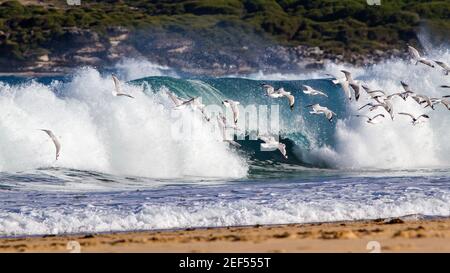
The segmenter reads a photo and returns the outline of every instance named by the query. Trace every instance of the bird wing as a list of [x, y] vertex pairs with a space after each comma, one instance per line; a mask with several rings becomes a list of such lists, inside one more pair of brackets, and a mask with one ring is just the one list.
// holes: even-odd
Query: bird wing
[[286, 149], [286, 145], [282, 143], [279, 143], [278, 148], [278, 149], [287, 160]]
[[239, 114], [239, 110], [237, 105], [240, 103], [232, 101], [230, 102], [231, 108], [233, 112], [234, 123], [236, 124], [238, 122]]
[[450, 85], [442, 85], [439, 87], [444, 88], [450, 88]]
[[410, 89], [409, 85], [402, 81], [401, 80], [402, 87], [403, 87], [405, 91], [410, 92], [412, 92], [411, 87]]
[[351, 97], [351, 92], [349, 87], [349, 83], [347, 82], [342, 82], [341, 85], [342, 89], [349, 100], [351, 100], [352, 96]]
[[341, 70], [341, 72], [345, 74], [346, 79], [348, 82], [352, 82], [353, 81], [351, 73], [345, 70]]
[[360, 86], [358, 84], [354, 83], [350, 83], [349, 85], [351, 86], [355, 93], [355, 100], [358, 101], [360, 96]]
[[425, 114], [420, 115], [418, 118], [417, 116], [417, 120], [421, 118], [424, 118], [429, 119], [430, 118], [429, 115]]
[[44, 132], [50, 137], [54, 144], [56, 149], [56, 159], [57, 161], [60, 154], [61, 146], [61, 144], [60, 143], [54, 134], [51, 130], [43, 129], [39, 129]]
[[117, 96], [123, 96], [131, 98], [135, 98], [133, 96], [125, 93], [118, 93]]
[[172, 100], [176, 107], [177, 106], [178, 106], [182, 104], [183, 102], [183, 100], [182, 100], [174, 94], [172, 92], [168, 91], [166, 91], [166, 92], [171, 100]]
[[357, 110], [362, 110], [364, 108], [368, 106], [374, 106], [373, 103], [368, 103], [364, 105]]
[[426, 65], [434, 68], [434, 64], [430, 61], [428, 59], [422, 58], [418, 61]]
[[397, 113], [400, 115], [405, 115], [411, 117], [414, 121], [415, 118], [412, 114], [403, 112]]
[[445, 63], [441, 61], [435, 61], [435, 63], [436, 63], [440, 66], [445, 70], [450, 71], [450, 67]]
[[290, 94], [285, 94], [287, 95], [283, 95], [289, 100], [289, 103], [291, 110], [294, 106], [295, 102], [295, 98], [294, 96]]
[[418, 50], [411, 46], [408, 46], [408, 48], [409, 52], [414, 59], [416, 59], [416, 60], [421, 58], [420, 56], [420, 52], [419, 54]]
[[450, 109], [450, 101], [445, 99], [443, 99], [442, 101], [441, 99], [441, 104], [443, 104], [449, 111]]
[[266, 85], [268, 84], [262, 86], [266, 89], [266, 94], [269, 95], [275, 92], [274, 87], [270, 85]]
[[371, 118], [373, 120], [378, 119], [376, 118], [380, 117], [384, 118], [385, 117], [384, 114], [378, 114]]
[[118, 78], [116, 76], [112, 75], [113, 82], [114, 84], [114, 88], [112, 92], [114, 96], [115, 96], [120, 93], [121, 93], [120, 88], [120, 82]]

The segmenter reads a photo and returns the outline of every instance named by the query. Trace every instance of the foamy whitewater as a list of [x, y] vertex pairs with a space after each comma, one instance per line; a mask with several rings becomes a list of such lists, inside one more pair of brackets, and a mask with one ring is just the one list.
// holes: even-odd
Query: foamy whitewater
[[[394, 100], [394, 112], [429, 113], [431, 120], [413, 127], [408, 117], [396, 115], [393, 121], [388, 118], [373, 127], [355, 116], [358, 108], [370, 101], [364, 94], [358, 103], [349, 103], [338, 86], [334, 86], [325, 73], [339, 74], [343, 66], [329, 63], [324, 71], [299, 75], [265, 75], [260, 73], [243, 78], [235, 77], [190, 79], [180, 77], [169, 68], [137, 60], [125, 60], [116, 65], [116, 73], [122, 81], [122, 89], [136, 98], [112, 97], [113, 84], [110, 75], [92, 68], [80, 68], [72, 75], [31, 79], [16, 77], [0, 77], [0, 217], [0, 236], [97, 232], [236, 225], [295, 223], [410, 216], [450, 216], [450, 111], [438, 104], [435, 111], [421, 107], [410, 98], [404, 103], [399, 97]], [[170, 90], [182, 98], [200, 96], [207, 109], [222, 109], [220, 102], [224, 99], [239, 100], [243, 106], [279, 104], [281, 140], [287, 145], [289, 158], [285, 161], [278, 152], [261, 152], [257, 141], [237, 140], [243, 146], [236, 150], [220, 140], [220, 135], [211, 123], [206, 122], [198, 112], [187, 109], [175, 110], [164, 90]], [[373, 89], [382, 89], [390, 93], [402, 91], [400, 81], [405, 81], [418, 93], [434, 97], [449, 95], [440, 85], [450, 85], [450, 77], [443, 75], [442, 71], [402, 60], [391, 60], [368, 68], [344, 67]], [[265, 97], [260, 85], [265, 82], [291, 91], [298, 101], [292, 113], [284, 99], [274, 101]], [[311, 116], [305, 105], [319, 103], [338, 113], [337, 121], [331, 124], [322, 116]], [[55, 148], [47, 135], [38, 129], [51, 129], [62, 143], [61, 155], [55, 162]], [[305, 96], [300, 90], [304, 83], [327, 92], [329, 98]], [[446, 49], [427, 52], [428, 57], [450, 63], [450, 52]], [[177, 133], [192, 127], [187, 138]]]

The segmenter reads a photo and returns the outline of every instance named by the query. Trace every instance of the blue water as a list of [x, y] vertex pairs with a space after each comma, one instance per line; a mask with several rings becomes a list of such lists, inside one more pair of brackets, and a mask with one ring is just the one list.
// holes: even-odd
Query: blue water
[[[352, 118], [355, 108], [349, 104], [339, 88], [325, 78], [289, 81], [266, 81], [236, 78], [211, 79], [183, 79], [167, 77], [149, 77], [130, 81], [122, 87], [136, 96], [136, 100], [118, 100], [110, 94], [112, 84], [109, 77], [89, 68], [76, 75], [30, 79], [0, 76], [0, 236], [100, 232], [195, 227], [313, 222], [410, 216], [450, 216], [450, 173], [447, 154], [439, 154], [434, 145], [447, 152], [446, 131], [438, 132], [434, 123], [412, 130], [408, 123], [398, 120], [370, 129], [360, 120]], [[198, 141], [169, 140], [169, 123], [177, 121], [166, 110], [170, 102], [160, 89], [167, 88], [181, 97], [201, 96], [205, 105], [218, 104], [224, 99], [238, 100], [243, 105], [279, 104], [281, 116], [281, 140], [288, 146], [288, 160], [284, 159], [278, 152], [260, 152], [258, 141], [236, 140], [243, 146], [236, 150], [220, 142], [210, 141], [203, 150]], [[284, 99], [274, 102], [265, 97], [260, 86], [264, 82], [294, 92], [297, 100], [296, 108], [292, 112]], [[305, 105], [319, 102], [337, 113], [339, 120], [330, 124], [324, 117], [310, 115]], [[48, 139], [34, 129], [44, 127], [53, 129], [61, 140], [63, 149], [59, 160], [54, 162], [54, 149]], [[330, 98], [310, 97], [298, 91], [304, 83], [327, 92]], [[434, 128], [433, 142], [421, 147], [421, 155], [412, 144], [429, 136]], [[447, 113], [440, 109], [438, 115], [443, 118], [435, 124], [448, 122]], [[410, 137], [399, 143], [398, 139], [403, 133]], [[185, 112], [185, 116], [196, 119], [194, 114]], [[200, 136], [208, 136], [207, 131], [201, 131]], [[376, 145], [381, 137], [385, 144]], [[378, 150], [376, 154], [369, 153], [371, 149]]]

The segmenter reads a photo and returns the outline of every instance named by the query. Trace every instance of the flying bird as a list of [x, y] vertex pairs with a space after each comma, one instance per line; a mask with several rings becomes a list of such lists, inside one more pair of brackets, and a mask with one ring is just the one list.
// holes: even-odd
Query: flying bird
[[379, 98], [382, 98], [386, 96], [386, 93], [382, 90], [374, 90], [368, 87], [367, 85], [363, 84], [362, 87], [371, 98], [377, 100], [377, 102]]
[[414, 61], [415, 60], [416, 62], [416, 66], [418, 63], [422, 63], [433, 68], [435, 67], [432, 61], [426, 58], [421, 56], [418, 50], [413, 47], [408, 45], [408, 49], [410, 54]]
[[288, 100], [290, 108], [292, 111], [294, 108], [295, 102], [295, 98], [291, 93], [284, 90], [284, 88], [281, 88], [277, 90], [277, 94], [278, 92], [282, 97], [286, 97]]
[[134, 98], [134, 97], [128, 94], [122, 92], [120, 88], [120, 82], [118, 78], [113, 74], [112, 73], [112, 77], [114, 84], [114, 89], [112, 91], [113, 96], [125, 96], [130, 98]]
[[225, 107], [230, 108], [232, 108], [231, 109], [233, 113], [233, 119], [235, 124], [237, 124], [239, 117], [239, 110], [238, 105], [241, 104], [237, 101], [229, 100], [225, 100], [221, 102]]
[[334, 78], [334, 80], [332, 80], [332, 83], [336, 85], [341, 85], [341, 87], [346, 97], [351, 101], [352, 99], [352, 97], [349, 83], [346, 78], [338, 78], [335, 76], [331, 74], [326, 74]]
[[262, 86], [265, 90], [266, 92], [266, 96], [268, 96], [272, 98], [278, 98], [282, 97], [282, 95], [276, 91], [275, 90], [273, 86], [266, 84], [262, 84]]
[[423, 119], [423, 118], [427, 119], [431, 118], [427, 115], [425, 114], [419, 115], [421, 116], [416, 117], [413, 115], [409, 113], [407, 113], [401, 112], [397, 114], [402, 115], [404, 115], [409, 116], [412, 120], [412, 124], [414, 125], [418, 124], [418, 123], [421, 118]]
[[[229, 139], [227, 139], [226, 132], [227, 127], [228, 129], [226, 117], [219, 113], [218, 117], [217, 115], [217, 120], [219, 128], [221, 132], [223, 141], [228, 143], [236, 147], [241, 147], [241, 145], [233, 140]], [[234, 128], [236, 127], [231, 127]]]
[[315, 96], [319, 96], [317, 95], [328, 97], [328, 95], [321, 91], [315, 89], [310, 86], [306, 85], [303, 85], [303, 93], [308, 95]]
[[367, 121], [366, 122], [370, 124], [376, 124], [380, 122], [380, 118], [384, 118], [386, 117], [382, 114], [378, 114], [372, 117], [370, 117], [366, 115], [356, 115], [356, 117], [360, 117], [367, 118]]
[[286, 149], [286, 145], [278, 141], [272, 136], [259, 136], [258, 138], [264, 142], [260, 144], [261, 148], [261, 150], [273, 150], [278, 149], [286, 160], [288, 158]]
[[54, 145], [56, 149], [56, 160], [58, 160], [60, 153], [61, 149], [61, 145], [59, 141], [52, 131], [47, 129], [38, 129], [46, 133], [50, 138], [54, 144]]
[[332, 111], [326, 107], [322, 106], [319, 104], [312, 104], [314, 105], [309, 105], [306, 107], [311, 107], [312, 109], [313, 110], [309, 113], [319, 115], [324, 114], [330, 123], [331, 122], [332, 122], [333, 117], [337, 115]]
[[354, 91], [355, 95], [355, 100], [358, 101], [360, 96], [360, 84], [355, 80], [353, 78], [351, 73], [345, 70], [341, 70], [342, 74], [343, 72], [349, 85]]

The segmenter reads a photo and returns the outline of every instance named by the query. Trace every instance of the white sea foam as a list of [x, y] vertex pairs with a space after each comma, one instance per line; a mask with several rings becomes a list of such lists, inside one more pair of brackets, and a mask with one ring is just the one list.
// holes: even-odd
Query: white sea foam
[[[84, 68], [79, 70], [71, 81], [65, 85], [56, 83], [48, 86], [33, 82], [17, 86], [1, 85], [0, 92], [0, 171], [20, 171], [50, 166], [94, 170], [108, 173], [159, 178], [178, 178], [187, 176], [206, 177], [241, 177], [246, 175], [247, 165], [237, 154], [229, 149], [226, 144], [216, 140], [207, 128], [201, 128], [193, 131], [194, 136], [186, 141], [172, 137], [173, 123], [178, 122], [169, 107], [161, 106], [168, 99], [159, 95], [144, 94], [140, 88], [123, 84], [122, 88], [133, 95], [136, 99], [112, 96], [113, 83], [109, 75], [103, 78], [97, 70], [90, 68]], [[39, 128], [51, 129], [62, 142], [61, 156], [58, 161], [54, 162], [54, 148], [49, 138]], [[184, 116], [192, 115], [190, 121], [201, 123], [201, 117], [185, 110]], [[58, 88], [58, 97], [53, 91]]]
[[280, 199], [266, 203], [249, 200], [230, 202], [219, 201], [206, 203], [199, 201], [192, 203], [189, 207], [171, 204], [151, 205], [145, 204], [137, 207], [127, 207], [123, 209], [106, 208], [89, 205], [83, 208], [65, 207], [39, 209], [24, 208], [18, 212], [0, 213], [0, 236], [48, 234], [77, 233], [139, 230], [182, 228], [193, 227], [235, 226], [240, 225], [302, 223], [397, 217], [408, 215], [419, 215], [448, 216], [450, 212], [450, 201], [448, 194], [440, 197], [425, 197], [397, 199], [390, 195], [368, 203], [358, 199], [354, 201], [335, 199], [325, 199], [318, 202]]

